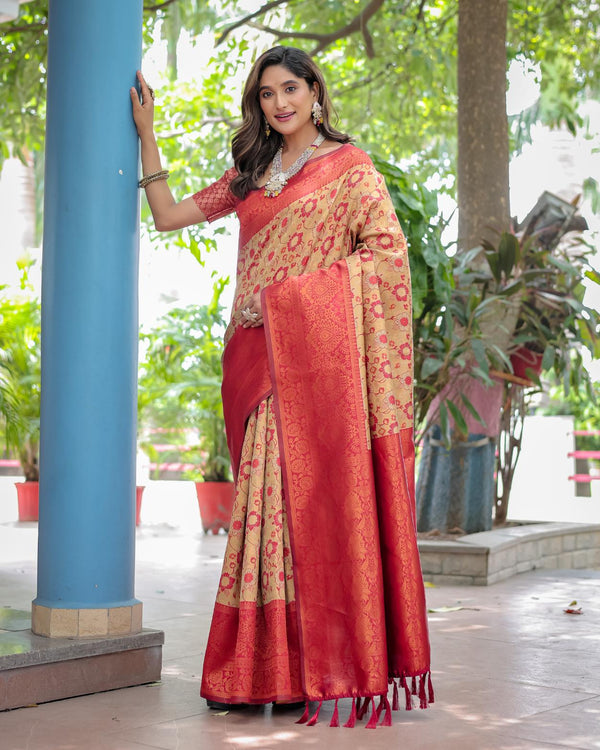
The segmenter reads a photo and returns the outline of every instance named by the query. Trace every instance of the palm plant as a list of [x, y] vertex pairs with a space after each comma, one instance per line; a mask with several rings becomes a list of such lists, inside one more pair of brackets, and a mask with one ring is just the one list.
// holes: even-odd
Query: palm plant
[[184, 458], [200, 465], [200, 476], [205, 481], [228, 481], [230, 477], [230, 461], [227, 446], [221, 396], [223, 337], [225, 323], [219, 298], [229, 279], [220, 279], [215, 283], [213, 297], [208, 305], [191, 305], [184, 308], [174, 308], [165, 314], [154, 329], [141, 335], [141, 339], [147, 346], [146, 356], [140, 367], [138, 404], [141, 421], [152, 427], [185, 430], [199, 434], [198, 444], [184, 454]]
[[40, 356], [41, 314], [38, 300], [25, 298], [14, 300], [4, 296], [0, 300], [0, 412], [4, 421], [4, 431], [7, 447], [16, 451], [26, 481], [39, 481], [38, 455], [39, 451], [40, 416], [40, 381], [41, 375]]

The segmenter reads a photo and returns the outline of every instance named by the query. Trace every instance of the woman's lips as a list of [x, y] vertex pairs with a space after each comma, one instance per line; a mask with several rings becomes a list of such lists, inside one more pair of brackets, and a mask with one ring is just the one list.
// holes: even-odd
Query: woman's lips
[[275, 115], [275, 117], [278, 121], [282, 121], [283, 122], [289, 120], [294, 114], [294, 112], [290, 112], [292, 113], [287, 113], [279, 115]]

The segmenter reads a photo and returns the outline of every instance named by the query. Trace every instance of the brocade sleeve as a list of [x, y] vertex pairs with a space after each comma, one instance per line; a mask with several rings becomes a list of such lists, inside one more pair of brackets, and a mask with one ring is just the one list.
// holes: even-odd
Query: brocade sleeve
[[221, 178], [207, 187], [195, 193], [192, 197], [198, 207], [204, 213], [209, 223], [234, 211], [239, 201], [239, 200], [231, 191], [229, 187], [232, 180], [236, 175], [236, 170], [232, 167], [224, 173]]

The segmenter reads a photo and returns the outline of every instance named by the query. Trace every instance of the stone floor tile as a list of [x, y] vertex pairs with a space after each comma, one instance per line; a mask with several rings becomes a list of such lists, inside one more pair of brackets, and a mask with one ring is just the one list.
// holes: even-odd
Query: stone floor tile
[[[426, 711], [394, 712], [394, 727], [368, 731], [362, 725], [353, 730], [327, 727], [334, 705], [325, 704], [317, 727], [296, 726], [296, 713], [273, 714], [270, 707], [223, 715], [208, 710], [199, 693], [203, 655], [226, 541], [224, 536], [204, 536], [195, 525], [144, 524], [137, 532], [136, 595], [144, 604], [144, 626], [166, 631], [161, 683], [76, 698], [0, 714], [0, 750], [239, 750], [276, 747], [339, 750], [398, 748], [405, 750], [521, 750], [572, 748], [600, 750], [600, 571], [532, 571], [488, 587], [440, 586], [426, 589], [430, 623], [436, 704]], [[28, 611], [36, 594], [35, 541], [37, 525], [0, 522], [0, 605]], [[583, 608], [584, 616], [567, 616], [562, 611], [575, 598]], [[350, 711], [350, 700], [340, 701], [340, 718], [344, 721]]]
[[598, 750], [600, 746], [600, 697], [584, 700], [560, 709], [534, 715], [514, 726], [512, 730], [505, 733], [525, 741], [531, 741], [557, 743], [560, 747], [573, 748], [580, 750]]

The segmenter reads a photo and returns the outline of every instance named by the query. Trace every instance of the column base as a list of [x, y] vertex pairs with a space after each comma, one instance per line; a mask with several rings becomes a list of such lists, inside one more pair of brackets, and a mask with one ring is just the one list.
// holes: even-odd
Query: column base
[[19, 629], [25, 626], [28, 613], [14, 612], [19, 618], [14, 630], [0, 630], [0, 711], [88, 694], [160, 681], [164, 635], [163, 631], [143, 630], [140, 634], [89, 639], [49, 638], [36, 636], [29, 630]]
[[108, 608], [86, 609], [71, 609], [51, 608], [33, 603], [32, 608], [32, 631], [35, 635], [53, 638], [88, 638], [108, 636], [129, 635], [140, 633], [142, 629], [142, 602], [129, 606]]

